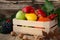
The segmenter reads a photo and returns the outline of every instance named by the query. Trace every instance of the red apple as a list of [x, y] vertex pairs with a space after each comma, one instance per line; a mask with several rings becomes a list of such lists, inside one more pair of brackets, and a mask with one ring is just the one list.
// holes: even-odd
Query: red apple
[[24, 12], [29, 13], [30, 11], [28, 10], [31, 10], [27, 7], [25, 7], [21, 10]]
[[35, 10], [32, 8], [30, 11], [30, 13], [35, 13]]
[[26, 13], [33, 13], [34, 12], [34, 8], [31, 6], [27, 6], [23, 8], [22, 11]]
[[58, 15], [56, 14], [51, 14], [47, 17], [52, 20]]
[[45, 12], [43, 10], [39, 9], [36, 11], [36, 13], [39, 17], [40, 16], [46, 17], [47, 16]]

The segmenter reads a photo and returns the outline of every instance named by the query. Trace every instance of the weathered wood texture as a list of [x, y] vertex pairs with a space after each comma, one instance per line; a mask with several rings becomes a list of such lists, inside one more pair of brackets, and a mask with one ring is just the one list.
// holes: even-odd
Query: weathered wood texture
[[[14, 1], [8, 0], [0, 0], [0, 14], [2, 14], [6, 15], [10, 17], [13, 13], [15, 13], [19, 10], [28, 5], [32, 5], [32, 0], [17, 0], [19, 1], [14, 0], [16, 1], [12, 0]], [[56, 8], [60, 7], [60, 0], [50, 0], [55, 2], [53, 2], [53, 3], [55, 7]], [[35, 4], [43, 4], [44, 2], [44, 0], [35, 0], [34, 3]]]
[[[14, 36], [16, 37], [9, 35], [11, 34], [0, 34], [0, 40], [21, 40], [18, 36]], [[58, 39], [54, 38], [53, 40], [60, 40], [60, 32], [57, 36]], [[33, 37], [29, 37], [32, 39]], [[34, 40], [35, 39], [33, 39], [33, 40]]]
[[29, 5], [27, 4], [0, 4], [0, 9], [12, 10], [10, 9], [14, 10], [17, 10], [23, 8], [23, 7]]
[[[32, 0], [24, 0], [20, 1], [22, 0], [18, 1], [20, 0], [16, 1], [12, 1], [0, 0], [0, 9], [4, 9], [8, 10], [12, 9], [17, 10], [23, 8], [23, 7], [28, 5], [32, 5]], [[35, 0], [34, 3], [35, 4], [43, 4], [44, 2], [44, 0]], [[54, 2], [53, 3], [53, 4], [58, 7], [57, 5], [59, 5], [60, 6], [59, 2], [60, 4], [59, 0], [49, 0]]]
[[12, 35], [6, 34], [0, 34], [0, 40], [15, 40], [15, 37], [10, 36]]
[[[51, 30], [51, 32], [55, 32], [54, 31], [58, 26], [55, 24], [57, 24], [57, 23], [56, 19], [52, 20], [53, 21], [41, 22], [31, 21], [21, 20], [13, 19], [13, 31], [17, 33], [21, 33], [20, 32], [24, 34], [27, 34], [40, 36], [44, 36], [42, 32], [43, 31], [47, 33], [48, 34]], [[31, 28], [27, 27], [23, 27], [25, 26], [35, 26], [39, 27], [39, 29], [30, 27]], [[24, 25], [22, 26], [16, 26], [18, 25]], [[54, 27], [52, 28], [51, 28], [53, 25]], [[56, 26], [54, 26], [54, 25], [56, 25]], [[27, 32], [27, 30], [28, 30], [28, 31]]]

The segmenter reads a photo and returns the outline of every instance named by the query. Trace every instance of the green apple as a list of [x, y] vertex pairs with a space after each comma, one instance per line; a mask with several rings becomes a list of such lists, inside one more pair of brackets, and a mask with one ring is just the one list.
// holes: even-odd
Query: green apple
[[21, 11], [18, 11], [16, 15], [16, 19], [25, 20], [25, 13]]

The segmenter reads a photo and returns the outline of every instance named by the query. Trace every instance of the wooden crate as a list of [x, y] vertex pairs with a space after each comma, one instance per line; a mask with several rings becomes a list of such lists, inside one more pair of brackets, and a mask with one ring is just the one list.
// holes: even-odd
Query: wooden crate
[[[54, 20], [45, 22], [33, 21], [21, 20], [13, 19], [13, 31], [17, 32], [15, 33], [20, 33], [20, 32], [24, 34], [28, 34], [40, 36], [44, 36], [43, 35], [42, 31], [45, 31], [47, 33], [51, 32], [49, 31], [53, 32], [57, 27], [57, 22], [55, 18]], [[35, 26], [40, 27], [40, 28], [36, 28], [28, 27], [22, 27], [25, 26], [33, 26], [34, 27]], [[45, 28], [43, 29], [39, 29], [42, 28]], [[21, 26], [22, 25], [24, 26]]]

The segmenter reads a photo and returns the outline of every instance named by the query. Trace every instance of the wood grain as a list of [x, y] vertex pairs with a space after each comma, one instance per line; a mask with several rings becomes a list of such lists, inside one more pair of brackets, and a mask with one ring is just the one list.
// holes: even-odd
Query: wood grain
[[15, 37], [13, 37], [9, 34], [0, 34], [0, 40], [15, 40]]

